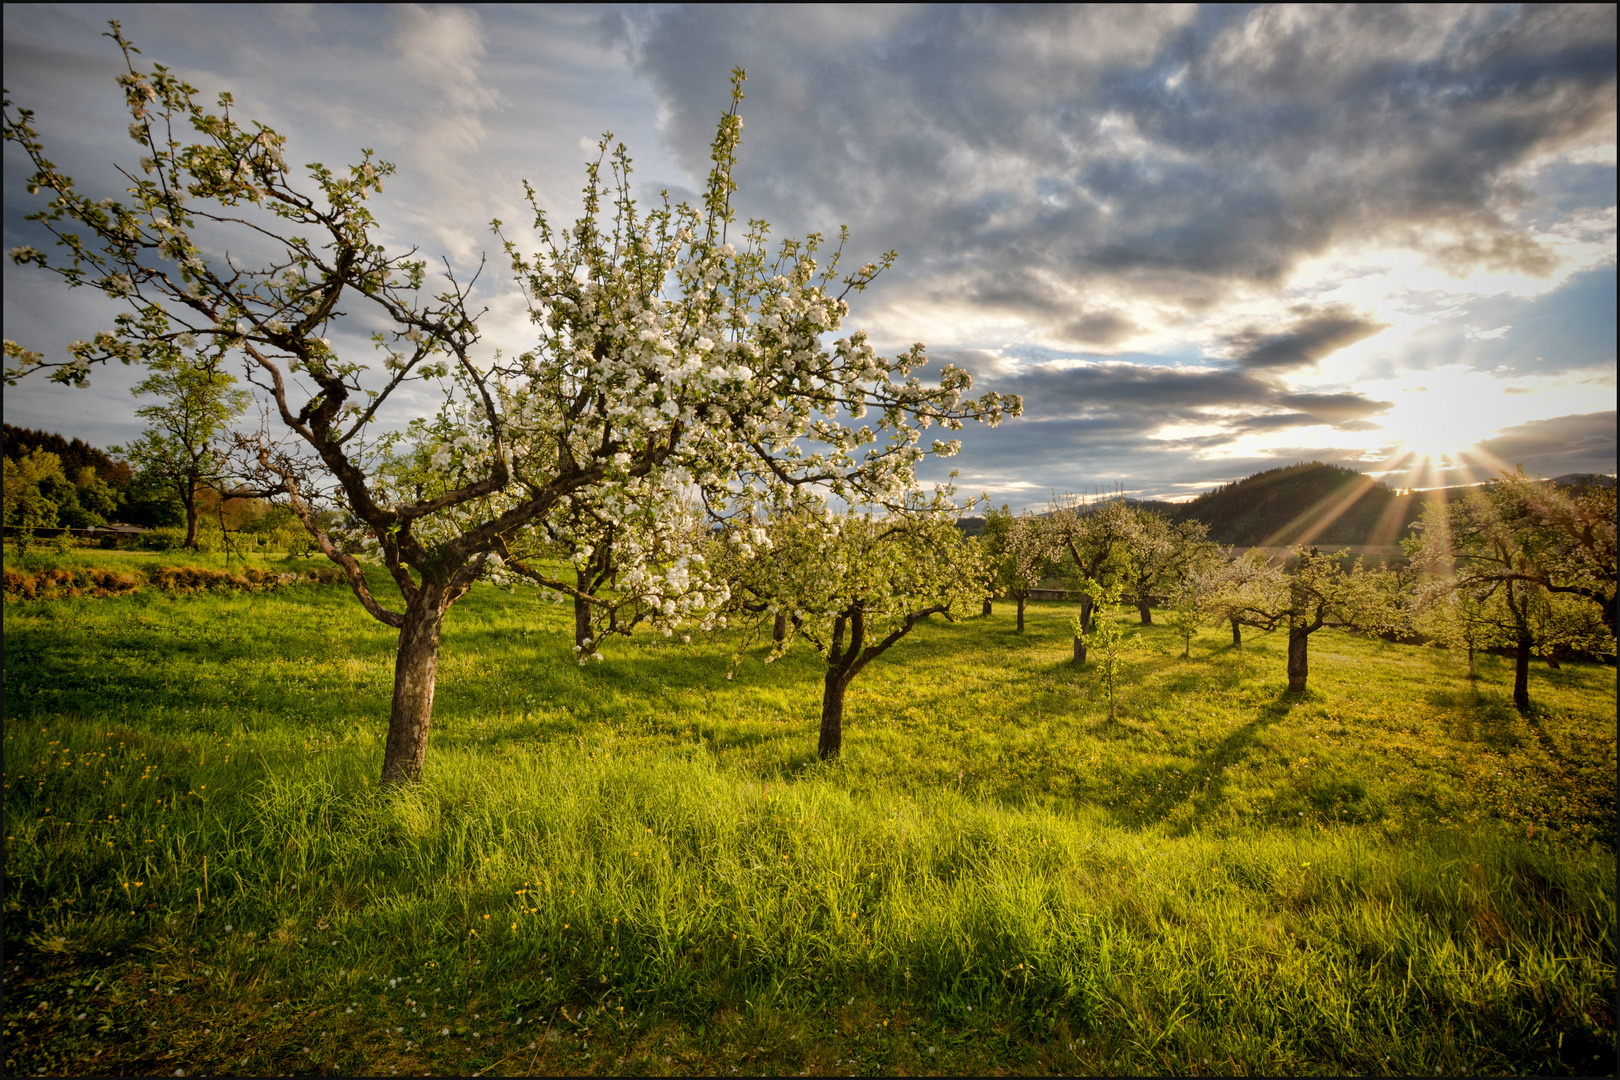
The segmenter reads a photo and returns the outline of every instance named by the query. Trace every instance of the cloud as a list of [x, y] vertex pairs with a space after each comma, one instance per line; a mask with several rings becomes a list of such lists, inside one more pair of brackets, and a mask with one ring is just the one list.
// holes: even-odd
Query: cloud
[[[425, 8], [408, 3], [391, 10], [394, 27], [389, 43], [397, 57], [400, 74], [424, 94], [410, 139], [411, 156], [443, 198], [468, 207], [489, 205], [488, 175], [479, 165], [479, 152], [489, 134], [483, 116], [502, 105], [502, 94], [482, 81], [489, 47], [480, 15], [469, 9], [454, 7]], [[414, 215], [418, 223], [428, 228], [462, 263], [475, 261], [484, 238], [468, 231], [464, 222], [448, 220], [436, 211]]]
[[308, 38], [318, 33], [318, 25], [315, 15], [315, 5], [311, 3], [283, 3], [270, 6], [272, 17], [278, 27], [297, 38]]
[[1549, 477], [1571, 473], [1602, 473], [1614, 471], [1617, 459], [1616, 410], [1570, 415], [1517, 425], [1480, 444], [1480, 449], [1502, 462], [1512, 465], [1525, 464], [1534, 472]]
[[1275, 401], [1282, 406], [1296, 409], [1320, 422], [1358, 422], [1369, 416], [1386, 412], [1393, 406], [1392, 402], [1372, 400], [1359, 393], [1314, 394], [1308, 393], [1279, 394]]
[[1226, 343], [1228, 354], [1244, 367], [1258, 369], [1285, 369], [1312, 365], [1332, 354], [1368, 338], [1385, 328], [1387, 324], [1357, 314], [1341, 306], [1302, 315], [1282, 332], [1268, 334], [1252, 326], [1228, 337]]
[[[699, 176], [732, 65], [749, 68], [740, 204], [791, 233], [849, 223], [861, 250], [901, 249], [903, 262], [875, 293], [898, 309], [930, 295], [932, 316], [953, 303], [965, 317], [1017, 315], [1049, 344], [1106, 350], [1217, 310], [1225, 301], [1284, 283], [1303, 263], [1336, 248], [1378, 242], [1413, 252], [1447, 272], [1555, 273], [1562, 258], [1522, 216], [1537, 197], [1518, 174], [1526, 165], [1605, 137], [1614, 122], [1614, 13], [1610, 8], [1476, 7], [1040, 8], [894, 8], [827, 29], [824, 10], [691, 6], [628, 14], [619, 38], [660, 97], [664, 139], [692, 177]], [[1283, 339], [1254, 358], [1255, 367], [1305, 364], [1311, 353]], [[1359, 323], [1337, 327], [1324, 317], [1318, 347], [1354, 339]]]
[[1117, 429], [1138, 434], [1179, 425], [1213, 427], [1219, 430], [1200, 437], [1202, 446], [1233, 442], [1242, 431], [1319, 424], [1345, 430], [1368, 430], [1369, 418], [1390, 410], [1392, 402], [1374, 400], [1360, 393], [1291, 393], [1246, 370], [1222, 367], [1175, 367], [1120, 360], [1073, 361], [1036, 364], [1010, 370], [984, 352], [938, 354], [935, 359], [954, 364], [975, 375], [976, 388], [1019, 394], [1025, 401], [1025, 415], [1034, 420], [1084, 419], [1095, 432]]

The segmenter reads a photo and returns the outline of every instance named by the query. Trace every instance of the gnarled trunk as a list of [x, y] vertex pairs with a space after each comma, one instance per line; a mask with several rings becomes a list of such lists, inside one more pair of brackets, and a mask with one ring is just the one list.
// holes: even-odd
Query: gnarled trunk
[[1140, 616], [1141, 625], [1152, 625], [1152, 617], [1149, 602], [1145, 599], [1138, 599], [1137, 604]]
[[406, 610], [397, 653], [394, 691], [381, 780], [384, 785], [419, 781], [424, 762], [433, 704], [441, 629], [450, 598], [447, 586], [441, 582], [424, 580]]
[[1090, 633], [1093, 629], [1093, 614], [1094, 604], [1092, 596], [1088, 593], [1081, 596], [1081, 628], [1084, 633]]
[[1242, 648], [1242, 640], [1241, 625], [1237, 618], [1229, 619], [1232, 633], [1232, 645], [1237, 648]]
[[1016, 602], [1017, 606], [1016, 611], [1016, 629], [1018, 633], [1023, 633], [1025, 628], [1025, 615], [1026, 597], [1019, 596]]
[[772, 641], [779, 644], [785, 640], [787, 628], [787, 616], [785, 612], [779, 612], [774, 616], [772, 635]]
[[993, 606], [992, 599], [987, 597], [983, 602], [982, 616], [991, 616], [993, 613]]
[[1528, 692], [1528, 676], [1531, 653], [1531, 638], [1529, 634], [1521, 632], [1518, 636], [1516, 644], [1513, 700], [1516, 710], [1521, 714], [1528, 714], [1530, 707]]
[[1289, 633], [1287, 670], [1288, 674], [1288, 691], [1293, 692], [1302, 692], [1306, 689], [1308, 670], [1308, 642], [1310, 630], [1301, 626], [1290, 626]]
[[826, 760], [840, 756], [842, 741], [842, 717], [845, 693], [849, 679], [830, 670], [824, 678], [824, 692], [818, 753], [819, 759]]

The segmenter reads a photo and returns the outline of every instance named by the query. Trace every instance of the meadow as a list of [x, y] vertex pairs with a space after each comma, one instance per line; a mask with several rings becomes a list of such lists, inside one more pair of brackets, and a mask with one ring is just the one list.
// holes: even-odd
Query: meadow
[[[1069, 604], [1033, 602], [1021, 636], [1009, 604], [953, 624], [933, 619], [856, 679], [847, 702], [843, 760], [816, 760], [820, 662], [808, 649], [766, 666], [757, 648], [728, 681], [734, 637], [610, 640], [602, 663], [573, 663], [570, 610], [480, 585], [447, 621], [425, 781], [402, 791], [378, 788], [395, 634], [367, 617], [341, 584], [291, 583], [270, 590], [5, 599], [5, 1065], [7, 1073], [1237, 1073], [1587, 1074], [1614, 1071], [1616, 669], [1576, 661], [1532, 672], [1532, 716], [1511, 709], [1509, 661], [1483, 656], [1477, 681], [1453, 653], [1323, 630], [1312, 638], [1310, 691], [1287, 695], [1282, 637], [1204, 630], [1185, 659], [1169, 626], [1142, 627], [1114, 724], [1092, 670], [1070, 662]], [[63, 564], [155, 567], [173, 556], [53, 555]], [[312, 565], [263, 557], [265, 569]]]

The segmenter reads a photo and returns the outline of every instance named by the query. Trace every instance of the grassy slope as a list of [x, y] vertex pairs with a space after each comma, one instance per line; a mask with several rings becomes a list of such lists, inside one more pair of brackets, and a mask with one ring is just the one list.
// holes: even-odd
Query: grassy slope
[[567, 612], [481, 588], [455, 611], [447, 630], [427, 782], [409, 793], [377, 791], [393, 639], [340, 589], [297, 586], [269, 595], [6, 602], [7, 1072], [566, 1071], [746, 1071], [1582, 1072], [1613, 1065], [1615, 671], [1576, 663], [1532, 676], [1539, 712], [1526, 723], [1505, 706], [1506, 670], [1489, 657], [1474, 685], [1447, 654], [1321, 631], [1313, 640], [1311, 693], [1284, 696], [1282, 641], [1260, 637], [1235, 653], [1211, 630], [1183, 661], [1168, 629], [1149, 629], [1115, 727], [1088, 673], [1067, 663], [1066, 605], [1034, 605], [1027, 635], [1013, 634], [1010, 614], [925, 627], [862, 675], [851, 690], [843, 765], [813, 761], [819, 678], [813, 653], [725, 677], [729, 645], [645, 640], [610, 645], [608, 664], [570, 663]]

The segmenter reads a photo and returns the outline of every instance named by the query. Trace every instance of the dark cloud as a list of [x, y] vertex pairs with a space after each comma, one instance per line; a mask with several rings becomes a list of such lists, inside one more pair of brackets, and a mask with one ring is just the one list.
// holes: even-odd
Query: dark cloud
[[1480, 449], [1502, 462], [1511, 465], [1524, 464], [1528, 470], [1548, 477], [1572, 473], [1605, 473], [1615, 470], [1617, 460], [1616, 411], [1610, 410], [1530, 422], [1510, 428], [1480, 444]]
[[1342, 349], [1373, 336], [1388, 325], [1357, 314], [1342, 306], [1303, 315], [1281, 332], [1271, 333], [1252, 327], [1229, 337], [1226, 342], [1229, 354], [1246, 368], [1269, 369], [1287, 369], [1311, 365]]
[[1298, 409], [1318, 422], [1353, 422], [1362, 420], [1368, 416], [1385, 412], [1394, 406], [1392, 402], [1376, 401], [1355, 393], [1321, 394], [1300, 393], [1296, 394], [1281, 394], [1276, 399], [1277, 404], [1290, 408]]
[[[724, 72], [737, 64], [749, 68], [741, 204], [795, 232], [847, 221], [862, 249], [900, 248], [905, 259], [889, 291], [920, 279], [950, 280], [965, 307], [1030, 316], [1054, 340], [1112, 349], [1129, 336], [1132, 313], [1094, 313], [1074, 299], [1099, 290], [1202, 312], [1240, 286], [1278, 284], [1300, 261], [1342, 239], [1380, 238], [1416, 249], [1446, 268], [1493, 267], [1545, 272], [1552, 264], [1530, 228], [1508, 212], [1530, 198], [1514, 175], [1524, 162], [1613, 126], [1616, 20], [1612, 6], [1412, 7], [925, 7], [876, 10], [700, 6], [650, 9], [625, 21], [618, 36], [663, 99], [668, 146], [697, 174], [724, 101]], [[1282, 339], [1256, 354], [1256, 366], [1308, 363], [1310, 352]], [[1323, 343], [1334, 343], [1335, 326], [1322, 323]]]
[[1174, 421], [1223, 423], [1234, 433], [1220, 438], [1230, 442], [1239, 430], [1306, 425], [1329, 425], [1345, 430], [1366, 430], [1366, 419], [1389, 410], [1393, 403], [1374, 400], [1358, 393], [1315, 394], [1286, 392], [1271, 382], [1245, 370], [1209, 367], [1185, 368], [1116, 361], [1038, 364], [1010, 373], [1000, 370], [1000, 359], [981, 351], [937, 354], [936, 359], [953, 364], [975, 374], [976, 388], [1018, 394], [1024, 398], [1026, 415], [1036, 419], [1083, 416], [1093, 420], [1108, 416], [1137, 430]]
[[1053, 336], [1059, 341], [1102, 350], [1108, 349], [1141, 332], [1143, 327], [1120, 314], [1112, 311], [1097, 311], [1086, 314], [1075, 320], [1058, 328]]

